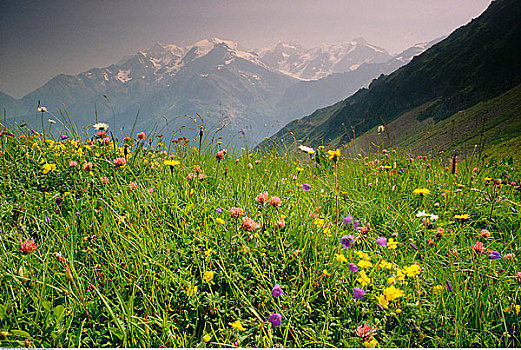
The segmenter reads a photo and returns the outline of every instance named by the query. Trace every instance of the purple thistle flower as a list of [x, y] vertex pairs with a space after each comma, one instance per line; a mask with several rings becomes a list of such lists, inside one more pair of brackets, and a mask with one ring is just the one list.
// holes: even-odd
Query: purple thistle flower
[[418, 247], [411, 243], [409, 245], [416, 250], [418, 250]]
[[343, 218], [343, 224], [346, 225], [350, 224], [353, 219], [353, 217], [351, 216], [347, 216]]
[[223, 208], [220, 207], [216, 209], [217, 214], [220, 215], [223, 213]]
[[499, 252], [497, 251], [493, 251], [487, 256], [492, 260], [500, 260], [501, 258], [501, 256]]
[[311, 184], [307, 183], [303, 183], [302, 186], [302, 190], [305, 191], [309, 191], [311, 188]]
[[271, 314], [268, 320], [272, 325], [272, 327], [276, 327], [280, 326], [282, 317], [280, 313], [274, 313], [272, 314]]
[[453, 292], [454, 291], [452, 286], [451, 285], [450, 281], [447, 280], [445, 284], [446, 284], [447, 289], [449, 292]]
[[271, 295], [274, 297], [280, 297], [283, 293], [283, 292], [279, 284], [276, 284], [273, 288], [271, 292]]
[[376, 244], [382, 247], [386, 247], [387, 245], [387, 238], [383, 237], [379, 237], [376, 241]]
[[60, 140], [64, 140], [68, 139], [68, 136], [64, 134], [63, 134], [61, 135], [60, 136]]
[[354, 241], [353, 242], [354, 237], [350, 235], [344, 235], [340, 240], [340, 242], [343, 246], [346, 249], [350, 248], [353, 245]]
[[349, 263], [348, 266], [351, 272], [353, 272], [353, 273], [358, 271], [358, 267], [353, 263]]
[[362, 299], [366, 293], [363, 289], [356, 287], [354, 287], [353, 290], [352, 294], [355, 299]]
[[355, 231], [359, 230], [359, 222], [358, 220], [354, 220], [353, 223], [353, 228]]

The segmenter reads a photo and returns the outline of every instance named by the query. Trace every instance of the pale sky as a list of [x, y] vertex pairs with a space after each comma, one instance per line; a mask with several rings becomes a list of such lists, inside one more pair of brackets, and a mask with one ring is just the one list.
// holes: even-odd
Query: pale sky
[[236, 41], [244, 47], [251, 49], [272, 45], [279, 41], [296, 41], [305, 47], [317, 46], [323, 43], [336, 44], [362, 36], [370, 43], [396, 53], [419, 42], [425, 42], [450, 33], [479, 15], [487, 8], [492, 0], [226, 0], [103, 0], [0, 0], [0, 91], [19, 98], [42, 85], [58, 73], [77, 74], [94, 67], [104, 67], [117, 62], [123, 57], [151, 47], [156, 42], [186, 46], [205, 38], [216, 37]]

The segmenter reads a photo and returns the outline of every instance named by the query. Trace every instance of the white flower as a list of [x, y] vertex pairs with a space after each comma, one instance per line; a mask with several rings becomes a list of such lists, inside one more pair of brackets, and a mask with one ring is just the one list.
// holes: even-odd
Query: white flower
[[315, 153], [314, 149], [310, 147], [302, 145], [300, 145], [299, 148], [300, 150], [309, 154], [311, 154]]
[[52, 124], [55, 124], [56, 122], [56, 121], [52, 119], [48, 119], [48, 122]]
[[93, 125], [93, 128], [97, 130], [107, 130], [109, 128], [109, 124], [105, 123], [97, 123]]
[[379, 125], [377, 131], [379, 133], [384, 132], [385, 128], [383, 125]]
[[47, 108], [43, 106], [39, 107], [38, 107], [37, 111], [40, 112], [46, 112], [47, 110]]
[[425, 211], [418, 211], [418, 213], [416, 215], [417, 218], [430, 216], [428, 213], [427, 215]]

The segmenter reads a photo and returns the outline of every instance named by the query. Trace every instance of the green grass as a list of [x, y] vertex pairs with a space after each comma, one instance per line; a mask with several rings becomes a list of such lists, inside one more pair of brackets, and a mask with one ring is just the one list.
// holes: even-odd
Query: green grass
[[[480, 163], [477, 157], [458, 165], [457, 177], [444, 168], [451, 166], [434, 153], [425, 160], [411, 159], [403, 153], [371, 154], [369, 159], [340, 159], [336, 164], [319, 151], [319, 163], [305, 154], [271, 155], [228, 152], [222, 161], [214, 156], [223, 145], [204, 143], [200, 151], [196, 141], [176, 143], [151, 135], [154, 141], [130, 139], [125, 167], [114, 166], [113, 159], [124, 156], [122, 140], [103, 145], [97, 138], [91, 146], [84, 140], [75, 145], [71, 140], [47, 142], [42, 135], [18, 134], [14, 137], [0, 135], [0, 235], [0, 344], [5, 347], [174, 347], [217, 347], [236, 344], [242, 347], [364, 347], [355, 329], [364, 324], [376, 327], [374, 338], [380, 347], [515, 347], [521, 345], [519, 315], [514, 308], [521, 303], [518, 260], [504, 259], [506, 253], [520, 254], [521, 200], [519, 163], [501, 161]], [[375, 303], [392, 284], [404, 293], [383, 309]], [[486, 254], [477, 254], [471, 247], [478, 240], [503, 257], [500, 261], [491, 261]], [[282, 199], [280, 208], [256, 203], [255, 197], [265, 191]], [[240, 228], [242, 216], [249, 216], [262, 226], [251, 233]], [[30, 237], [35, 239], [37, 249], [27, 255], [20, 252], [20, 241]], [[364, 252], [369, 255], [371, 266], [352, 273], [346, 262], [360, 264]], [[380, 236], [398, 241], [396, 250], [374, 244]], [[440, 216], [428, 226], [416, 215], [418, 210]], [[363, 231], [341, 223], [349, 214], [359, 221]], [[353, 235], [354, 246], [346, 249], [339, 242], [343, 235]], [[272, 313], [281, 313], [281, 327], [273, 327], [268, 320]], [[362, 300], [353, 299], [352, 288], [361, 287], [367, 292]], [[418, 275], [402, 276], [416, 262], [422, 268]], [[238, 220], [230, 217], [231, 207], [240, 207], [245, 211]], [[198, 164], [207, 178], [189, 180]], [[275, 283], [280, 285], [284, 294], [277, 299], [270, 295]], [[423, 196], [412, 194], [415, 188], [429, 188], [430, 194]], [[163, 163], [172, 155], [181, 163], [172, 167]], [[371, 281], [364, 285], [358, 280], [363, 269]], [[80, 169], [85, 162], [93, 163], [92, 173]], [[56, 169], [44, 174], [43, 164], [54, 164]], [[478, 236], [483, 228], [491, 232], [489, 239]], [[215, 273], [209, 282], [202, 278], [207, 270]], [[470, 214], [469, 220], [454, 219], [456, 214]], [[245, 330], [234, 329], [231, 324], [239, 320]], [[445, 229], [442, 237], [435, 238], [437, 227]], [[311, 190], [303, 192], [302, 183], [311, 183]], [[282, 230], [275, 225], [278, 220], [286, 221]], [[391, 269], [383, 268], [382, 260], [391, 263]], [[488, 178], [507, 180], [498, 185]], [[455, 291], [451, 292], [445, 286], [447, 280]]]

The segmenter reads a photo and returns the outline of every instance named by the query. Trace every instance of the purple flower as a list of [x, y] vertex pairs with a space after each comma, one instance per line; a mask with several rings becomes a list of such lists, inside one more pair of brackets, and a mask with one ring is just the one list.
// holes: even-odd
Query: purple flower
[[445, 284], [446, 284], [447, 289], [449, 292], [453, 292], [454, 291], [451, 285], [450, 281], [447, 280]]
[[383, 237], [379, 237], [376, 241], [376, 244], [382, 247], [386, 247], [387, 245], [387, 238]]
[[400, 168], [400, 172], [403, 172], [401, 173], [405, 172], [405, 169], [404, 168]]
[[344, 235], [340, 240], [340, 242], [343, 246], [346, 249], [350, 248], [353, 245], [354, 241], [353, 242], [354, 237], [350, 235]]
[[33, 134], [37, 134], [37, 132], [33, 129], [31, 130]]
[[5, 131], [4, 130], [1, 134], [0, 132], [0, 135], [3, 134], [7, 136], [14, 137], [15, 135], [9, 132]]
[[416, 250], [418, 250], [418, 247], [411, 243], [409, 245]]
[[359, 222], [358, 220], [354, 220], [353, 223], [353, 228], [355, 231], [359, 230]]
[[492, 260], [500, 260], [501, 258], [501, 256], [498, 251], [493, 251], [487, 256]]
[[358, 267], [353, 263], [349, 263], [348, 266], [351, 272], [356, 272], [358, 271]]
[[220, 207], [216, 209], [217, 214], [220, 215], [222, 214], [223, 210], [224, 209]]
[[60, 140], [64, 140], [68, 139], [68, 136], [64, 134], [63, 134], [61, 135], [60, 136]]
[[307, 183], [303, 183], [302, 186], [302, 190], [305, 191], [309, 191], [311, 188], [311, 184]]
[[48, 224], [51, 220], [51, 218], [47, 216], [46, 215], [45, 220]]
[[353, 218], [352, 216], [347, 216], [343, 218], [343, 224], [346, 225], [350, 224], [352, 222]]
[[354, 298], [357, 299], [362, 299], [366, 293], [363, 289], [356, 287], [354, 287], [352, 293]]
[[280, 326], [281, 322], [281, 318], [282, 318], [281, 314], [277, 313], [272, 313], [274, 314], [271, 314], [268, 320], [272, 325], [272, 327], [276, 327]]
[[279, 284], [276, 284], [273, 288], [271, 292], [271, 295], [274, 297], [280, 297], [283, 293], [283, 292]]

